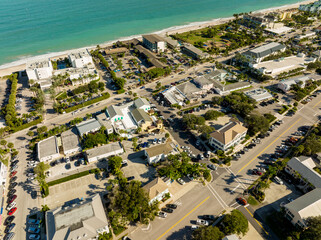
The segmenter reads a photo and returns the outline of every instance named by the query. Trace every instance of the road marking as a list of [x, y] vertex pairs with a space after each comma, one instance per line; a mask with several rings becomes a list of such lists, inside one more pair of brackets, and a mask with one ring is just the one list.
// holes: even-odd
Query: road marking
[[231, 190], [231, 193], [235, 193], [234, 192], [240, 185], [239, 183], [235, 188]]
[[[227, 206], [228, 208], [228, 206], [220, 196], [214, 188], [214, 187], [209, 184], [207, 186], [208, 188], [214, 196], [219, 202], [220, 204], [223, 208], [224, 210]], [[225, 205], [226, 207], [223, 206]]]
[[195, 207], [188, 213], [182, 218], [171, 227], [169, 229], [156, 239], [157, 240], [161, 239], [164, 235], [165, 235], [177, 225], [187, 217], [198, 208], [207, 201], [210, 197], [209, 195], [207, 198], [206, 198], [200, 203]]
[[237, 173], [237, 174], [239, 173], [252, 162], [267, 149], [275, 142], [281, 137], [291, 128], [299, 121], [303, 118], [301, 117], [296, 121], [288, 128], [279, 136], [266, 147], [260, 152], [252, 159], [240, 169]]
[[321, 103], [321, 100], [312, 107], [314, 108], [319, 104]]
[[270, 234], [266, 231], [258, 220], [254, 218], [253, 214], [245, 207], [244, 207], [252, 217], [258, 224], [268, 236]]
[[240, 181], [234, 173], [230, 168], [224, 168], [229, 172], [230, 172], [235, 179], [240, 185], [241, 183], [241, 187], [244, 189], [246, 189], [246, 186], [241, 182]]

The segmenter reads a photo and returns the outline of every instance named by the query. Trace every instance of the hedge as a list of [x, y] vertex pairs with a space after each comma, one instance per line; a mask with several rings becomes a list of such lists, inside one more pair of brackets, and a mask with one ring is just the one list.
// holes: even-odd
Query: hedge
[[85, 102], [81, 104], [70, 107], [71, 108], [63, 109], [63, 111], [65, 111], [67, 113], [71, 112], [78, 109], [95, 103], [109, 98], [110, 96], [111, 95], [107, 92], [105, 93], [103, 93], [101, 97], [96, 98]]
[[48, 181], [48, 186], [52, 186], [69, 181], [75, 179], [97, 172], [97, 169], [91, 169], [93, 170], [89, 170], [74, 174], [66, 177], [49, 182]]
[[35, 120], [28, 123], [26, 123], [22, 125], [11, 129], [11, 131], [14, 132], [12, 133], [17, 132], [30, 127], [38, 124], [42, 122], [43, 119], [41, 115], [38, 117], [39, 118]]

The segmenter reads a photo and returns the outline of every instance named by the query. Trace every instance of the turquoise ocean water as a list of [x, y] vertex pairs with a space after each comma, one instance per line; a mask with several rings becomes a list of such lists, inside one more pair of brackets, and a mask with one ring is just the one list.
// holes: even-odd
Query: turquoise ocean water
[[193, 22], [197, 22], [232, 16], [234, 13], [254, 11], [298, 2], [298, 0], [186, 0], [88, 0], [7, 0], [0, 0], [0, 65], [31, 56], [94, 45], [123, 37], [152, 32], [175, 26], [186, 25]]

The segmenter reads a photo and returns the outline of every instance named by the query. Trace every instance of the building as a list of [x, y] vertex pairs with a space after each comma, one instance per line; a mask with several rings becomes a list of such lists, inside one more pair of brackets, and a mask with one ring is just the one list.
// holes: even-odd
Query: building
[[167, 89], [162, 92], [162, 94], [163, 96], [169, 105], [173, 105], [176, 104], [183, 106], [185, 101], [186, 99], [187, 101], [186, 95], [182, 92], [181, 92], [179, 88], [175, 86], [174, 86]]
[[143, 189], [145, 189], [149, 195], [150, 201], [149, 203], [154, 203], [152, 202], [157, 201], [159, 202], [163, 199], [165, 195], [169, 193], [168, 185], [159, 177], [156, 178], [144, 186]]
[[300, 84], [300, 87], [304, 88], [307, 81], [312, 80], [312, 81], [314, 80], [312, 76], [313, 75], [302, 75], [304, 76], [299, 76], [287, 79], [284, 79], [279, 82], [277, 86], [277, 87], [285, 93], [291, 89], [291, 86], [298, 84]]
[[218, 150], [222, 150], [225, 151], [231, 147], [238, 145], [245, 137], [247, 132], [247, 128], [245, 128], [241, 122], [237, 121], [231, 121], [216, 131], [210, 134], [209, 144], [214, 148]]
[[316, 13], [320, 11], [321, 9], [321, 2], [320, 0], [309, 4], [304, 5], [300, 5], [299, 8], [299, 10], [304, 11], [308, 11], [314, 13]]
[[56, 136], [53, 136], [38, 142], [37, 147], [37, 153], [38, 159], [40, 162], [44, 162], [53, 160], [59, 158], [60, 156], [59, 150], [58, 143]]
[[101, 127], [100, 123], [95, 119], [90, 119], [88, 120], [83, 122], [76, 125], [76, 127], [81, 138], [84, 134], [93, 133], [99, 130]]
[[203, 94], [207, 92], [206, 90], [203, 90], [197, 87], [192, 81], [188, 81], [188, 82], [183, 83], [179, 85], [173, 87], [175, 88], [183, 94], [187, 99], [187, 100], [191, 100], [190, 101], [194, 99], [194, 100], [199, 98], [201, 94]]
[[166, 50], [167, 46], [167, 42], [160, 36], [156, 34], [150, 34], [148, 35], [143, 35], [143, 45], [150, 50], [154, 52], [163, 52]]
[[108, 157], [122, 154], [124, 151], [120, 143], [121, 142], [114, 142], [104, 145], [86, 151], [86, 156], [89, 163], [91, 163], [99, 160], [108, 158]]
[[197, 60], [206, 58], [210, 56], [208, 53], [206, 53], [190, 44], [184, 44], [181, 48], [182, 53], [183, 53]]
[[105, 127], [106, 129], [107, 134], [110, 134], [114, 132], [113, 126], [110, 121], [106, 115], [105, 111], [104, 113], [102, 113], [98, 115], [96, 115], [96, 118], [100, 124], [100, 125]]
[[82, 68], [89, 65], [94, 67], [93, 61], [91, 56], [88, 50], [89, 49], [86, 49], [82, 50], [75, 52], [69, 54], [68, 57], [71, 63], [74, 68]]
[[317, 50], [312, 53], [312, 57], [316, 58], [318, 62], [319, 61], [321, 60], [321, 50]]
[[307, 227], [305, 221], [307, 218], [312, 217], [316, 217], [321, 215], [321, 188], [318, 188], [311, 191], [300, 197], [289, 203], [284, 206], [285, 210], [285, 215], [288, 220], [291, 221], [292, 224], [297, 227], [303, 228]]
[[78, 135], [76, 134], [74, 129], [69, 129], [71, 130], [66, 131], [61, 134], [61, 138], [63, 149], [64, 154], [67, 155], [71, 155], [80, 152], [82, 149], [79, 142]]
[[125, 54], [129, 52], [129, 49], [125, 47], [116, 47], [118, 48], [106, 49], [104, 51], [106, 55], [109, 55], [116, 54], [125, 53]]
[[294, 41], [299, 42], [304, 39], [309, 39], [317, 37], [316, 32], [312, 31], [308, 31], [310, 32], [303, 33], [305, 34], [297, 35], [294, 37]]
[[301, 184], [298, 187], [304, 191], [308, 191], [314, 188], [321, 188], [321, 175], [313, 169], [317, 166], [316, 165], [312, 158], [304, 156], [299, 156], [301, 157], [294, 157], [288, 161], [286, 168], [285, 166], [285, 171], [289, 174], [295, 177], [296, 177], [300, 176], [301, 180]]
[[229, 84], [225, 85], [227, 84], [221, 82], [217, 80], [213, 80], [213, 88], [217, 93], [221, 95], [225, 95], [230, 93], [233, 91], [235, 91], [251, 87], [251, 85], [249, 81], [241, 81]]
[[221, 82], [225, 81], [226, 77], [229, 75], [228, 72], [222, 69], [216, 69], [216, 70], [209, 73], [204, 76], [208, 79], [215, 80], [217, 80]]
[[163, 38], [166, 42], [168, 47], [173, 49], [177, 49], [180, 45], [178, 41], [173, 39], [169, 37], [165, 37]]
[[150, 103], [144, 98], [139, 98], [135, 100], [134, 101], [134, 106], [138, 109], [142, 109], [146, 112], [148, 112], [150, 109]]
[[99, 75], [97, 71], [94, 66], [95, 65], [87, 65], [80, 68], [68, 68], [55, 71], [54, 75], [63, 75], [67, 74], [69, 75], [69, 79], [72, 83], [73, 87], [74, 86], [82, 84], [87, 84], [91, 82], [99, 79]]
[[48, 79], [52, 76], [53, 68], [51, 61], [48, 59], [49, 60], [45, 60], [31, 63], [26, 64], [26, 72], [29, 80], [33, 80], [37, 82], [37, 80], [41, 80]]
[[150, 164], [156, 163], [165, 159], [169, 153], [170, 154], [173, 150], [173, 149], [168, 141], [167, 143], [155, 146], [144, 150], [144, 153], [147, 159], [147, 162]]
[[272, 99], [273, 97], [266, 89], [262, 88], [256, 88], [258, 89], [254, 89], [244, 92], [244, 94], [253, 99], [257, 102], [263, 101], [266, 100]]
[[154, 67], [159, 68], [163, 68], [167, 67], [167, 65], [158, 60], [156, 54], [152, 52], [141, 45], [136, 45], [135, 48], [139, 53], [140, 54], [145, 58], [149, 60], [149, 61]]
[[265, 14], [261, 13], [255, 13], [253, 14], [245, 14], [244, 13], [243, 18], [245, 21], [246, 25], [249, 25], [246, 23], [250, 23], [250, 25], [259, 26], [265, 25], [269, 23], [269, 18], [266, 17]]
[[286, 47], [286, 46], [276, 42], [272, 42], [262, 46], [249, 50], [241, 54], [244, 56], [251, 62], [254, 63], [259, 63], [266, 57], [276, 53], [285, 51]]
[[48, 240], [75, 240], [79, 239], [84, 240], [89, 240], [98, 239], [99, 234], [105, 233], [109, 233], [108, 223], [105, 211], [99, 194], [97, 194], [87, 200], [79, 201], [76, 203], [65, 206], [63, 206], [50, 210], [45, 213], [46, 225], [46, 232]]
[[238, 236], [234, 234], [233, 235], [229, 235], [224, 237], [222, 240], [239, 240]]
[[35, 83], [38, 83], [40, 86], [41, 90], [49, 89], [52, 85], [52, 80], [48, 79], [43, 79], [45, 80], [39, 80]]
[[142, 109], [137, 108], [131, 111], [132, 116], [134, 119], [137, 125], [141, 127], [142, 131], [144, 131], [148, 129], [152, 124], [153, 123], [151, 119], [147, 113]]
[[193, 79], [193, 81], [197, 87], [198, 87], [203, 90], [210, 90], [214, 87], [213, 82], [213, 80], [208, 78], [204, 76], [200, 76], [198, 77]]
[[[6, 182], [7, 174], [7, 170], [8, 170], [6, 165], [4, 165], [1, 161], [0, 163], [0, 186], [4, 186]], [[1, 193], [3, 192], [1, 191], [0, 191]]]

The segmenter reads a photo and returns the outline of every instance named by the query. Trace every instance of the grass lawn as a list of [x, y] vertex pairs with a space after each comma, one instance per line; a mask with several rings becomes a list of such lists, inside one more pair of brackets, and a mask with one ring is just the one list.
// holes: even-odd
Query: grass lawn
[[254, 206], [258, 205], [258, 203], [256, 199], [252, 196], [249, 196], [248, 200], [247, 200], [250, 205]]
[[197, 42], [201, 41], [205, 44], [207, 44], [207, 41], [213, 41], [214, 39], [214, 42], [219, 42], [223, 43], [221, 36], [217, 35], [213, 38], [208, 38], [201, 36], [201, 31], [203, 30], [199, 30], [195, 31], [192, 31], [179, 34], [177, 36], [182, 39], [191, 44], [193, 44]]

